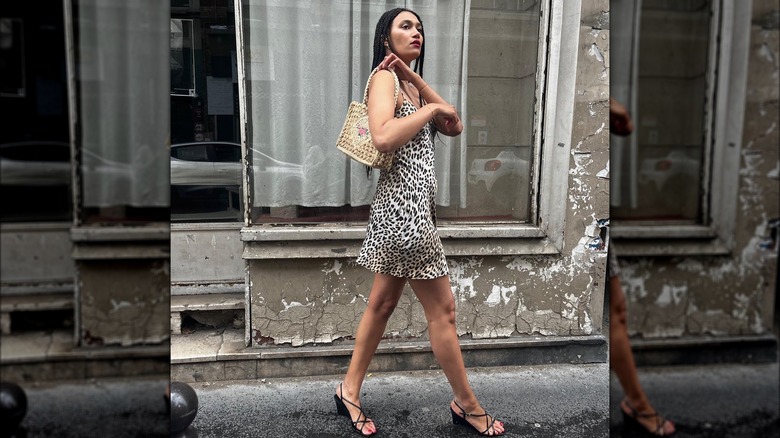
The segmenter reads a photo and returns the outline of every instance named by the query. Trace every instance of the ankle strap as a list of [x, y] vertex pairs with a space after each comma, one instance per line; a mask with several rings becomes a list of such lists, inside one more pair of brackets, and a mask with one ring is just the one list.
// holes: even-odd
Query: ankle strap
[[480, 414], [466, 413], [464, 409], [458, 404], [457, 400], [452, 399], [456, 405], [460, 410], [462, 415], [464, 418], [469, 416], [474, 417], [485, 417], [489, 415], [486, 411], [482, 414]]

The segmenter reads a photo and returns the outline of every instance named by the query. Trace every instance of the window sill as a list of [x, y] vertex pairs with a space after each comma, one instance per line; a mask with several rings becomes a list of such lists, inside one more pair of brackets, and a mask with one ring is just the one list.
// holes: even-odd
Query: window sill
[[214, 231], [219, 231], [223, 230], [230, 231], [237, 231], [242, 229], [244, 225], [243, 222], [217, 223], [213, 222], [209, 223], [196, 223], [192, 222], [190, 223], [171, 223], [170, 228], [171, 233], [172, 232], [201, 231], [205, 230]]
[[626, 239], [713, 239], [717, 237], [716, 232], [710, 227], [699, 225], [631, 225], [616, 223], [610, 227], [610, 236], [617, 239], [625, 238]]
[[[365, 234], [365, 225], [355, 226], [340, 225], [324, 227], [248, 227], [241, 230], [242, 239], [245, 243], [243, 258], [248, 259], [350, 258], [358, 257]], [[559, 254], [560, 252], [538, 227], [526, 225], [448, 225], [437, 228], [447, 256], [491, 256], [533, 254]]]
[[73, 221], [62, 221], [60, 222], [12, 222], [0, 224], [0, 232], [6, 233], [7, 232], [28, 232], [33, 231], [37, 232], [52, 231], [69, 231], [73, 226]]
[[170, 224], [161, 222], [159, 223], [153, 223], [143, 226], [79, 226], [71, 228], [71, 238], [75, 243], [82, 242], [111, 242], [144, 241], [170, 241]]
[[618, 256], [623, 257], [666, 256], [706, 256], [729, 255], [731, 252], [728, 247], [712, 228], [700, 225], [629, 225], [617, 224], [610, 227], [609, 234]]
[[[365, 237], [366, 227], [365, 223], [351, 226], [343, 224], [322, 226], [292, 226], [288, 225], [276, 226], [257, 226], [245, 227], [241, 229], [242, 240], [248, 242], [258, 241], [263, 242], [283, 241], [281, 242], [298, 241], [336, 240], [358, 240], [362, 241]], [[458, 224], [460, 225], [444, 225], [437, 227], [439, 235], [443, 240], [450, 239], [504, 239], [533, 238], [540, 239], [545, 237], [543, 231], [536, 226], [523, 224], [477, 225]]]
[[168, 223], [154, 223], [146, 226], [88, 226], [72, 227], [71, 232], [71, 238], [74, 244], [72, 255], [74, 260], [115, 260], [138, 259], [170, 259], [170, 228]]
[[619, 257], [667, 256], [707, 256], [728, 255], [732, 253], [723, 242], [718, 239], [662, 239], [660, 238], [651, 240], [645, 239], [631, 239], [619, 238], [612, 242]]

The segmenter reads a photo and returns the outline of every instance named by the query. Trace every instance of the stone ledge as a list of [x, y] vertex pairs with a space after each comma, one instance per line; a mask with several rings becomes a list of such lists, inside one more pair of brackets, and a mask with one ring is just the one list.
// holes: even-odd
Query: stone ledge
[[219, 293], [192, 295], [177, 295], [171, 296], [171, 312], [194, 311], [229, 310], [245, 309], [245, 297], [243, 291], [236, 293]]
[[750, 336], [691, 336], [679, 338], [649, 339], [631, 339], [631, 344], [637, 366], [702, 365], [732, 363], [772, 363], [778, 361], [778, 340], [776, 336], [771, 334]]
[[169, 355], [170, 349], [167, 342], [158, 345], [87, 347], [74, 347], [72, 330], [56, 330], [54, 331], [37, 331], [3, 336], [0, 345], [0, 367], [4, 380], [18, 381], [63, 380], [108, 377], [124, 377], [170, 373]]
[[0, 345], [0, 364], [30, 364], [48, 362], [83, 360], [100, 360], [144, 358], [168, 356], [170, 349], [168, 342], [160, 344], [131, 346], [75, 347], [72, 330], [61, 329], [52, 331], [35, 331], [3, 336]]
[[[286, 346], [244, 347], [244, 334], [242, 330], [213, 330], [194, 334], [173, 336], [171, 352], [171, 375], [173, 380], [186, 382], [310, 376], [343, 373], [348, 366], [353, 347], [351, 342], [344, 342], [334, 345], [295, 347]], [[537, 336], [490, 340], [461, 340], [461, 347], [467, 367], [550, 364], [555, 363], [603, 363], [607, 361], [607, 339], [601, 335], [583, 336], [549, 337]], [[370, 372], [437, 369], [438, 365], [427, 341], [386, 340], [381, 343], [369, 368]]]
[[0, 304], [0, 310], [3, 312], [28, 311], [59, 310], [63, 310], [72, 309], [74, 300], [73, 291], [71, 290], [63, 293], [44, 293], [25, 295], [4, 295]]

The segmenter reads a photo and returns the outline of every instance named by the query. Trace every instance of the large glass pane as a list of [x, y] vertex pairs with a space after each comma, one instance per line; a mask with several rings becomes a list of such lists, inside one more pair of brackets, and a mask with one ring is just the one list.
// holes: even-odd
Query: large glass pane
[[37, 9], [15, 2], [4, 4], [3, 15], [0, 19], [0, 104], [3, 109], [3, 127], [0, 131], [0, 193], [4, 204], [0, 216], [1, 222], [72, 221], [71, 161], [70, 157], [67, 86], [62, 2], [49, 0], [41, 3]]
[[708, 78], [708, 56], [710, 45], [711, 2], [704, 0], [671, 1], [665, 0], [643, 0], [638, 21], [638, 55], [637, 78], [631, 89], [635, 93], [634, 118], [635, 131], [628, 140], [612, 143], [621, 159], [614, 163], [613, 184], [619, 185], [612, 200], [612, 217], [616, 219], [664, 221], [690, 223], [701, 222], [703, 165], [705, 145]]
[[170, 26], [168, 1], [75, 0], [74, 7], [75, 64], [77, 73], [77, 98], [79, 127], [77, 147], [80, 151], [81, 199], [81, 220], [85, 223], [139, 221], [167, 221], [169, 217], [169, 78], [169, 42]]
[[[243, 221], [241, 185], [242, 165], [238, 129], [238, 97], [235, 40], [235, 20], [232, 0], [211, 0], [207, 2], [187, 4], [180, 2], [171, 4], [171, 76], [173, 92], [171, 96], [171, 220], [175, 222], [234, 222]], [[173, 85], [180, 79], [190, 81], [191, 92], [184, 92], [184, 88]], [[182, 41], [178, 42], [172, 29], [182, 29]]]
[[436, 199], [439, 221], [528, 221], [531, 186], [532, 153], [539, 28], [541, 3], [537, 1], [503, 2], [499, 5], [454, 0], [435, 2], [394, 1], [378, 2], [361, 1], [317, 2], [306, 1], [248, 0], [242, 2], [245, 79], [251, 190], [251, 219], [254, 223], [283, 222], [345, 222], [366, 220], [379, 172], [375, 171], [367, 178], [364, 166], [351, 161], [334, 147], [350, 101], [361, 99], [370, 70], [374, 29], [381, 14], [394, 7], [407, 7], [419, 13], [425, 29], [426, 49], [423, 75], [426, 81], [461, 112], [465, 131], [456, 139], [439, 135], [435, 141], [438, 191]]

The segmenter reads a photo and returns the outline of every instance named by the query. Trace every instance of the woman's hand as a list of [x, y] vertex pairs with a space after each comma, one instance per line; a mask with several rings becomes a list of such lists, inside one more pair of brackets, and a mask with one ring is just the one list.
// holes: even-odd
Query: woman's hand
[[612, 133], [621, 136], [627, 136], [632, 133], [634, 129], [633, 122], [626, 108], [619, 102], [611, 97], [609, 98], [610, 120], [610, 129]]
[[454, 106], [447, 104], [434, 103], [426, 105], [430, 107], [434, 117], [434, 122], [441, 130], [445, 135], [456, 135], [460, 133], [460, 130], [456, 130], [460, 122], [460, 121], [457, 111]]
[[400, 80], [408, 81], [417, 86], [422, 80], [418, 74], [414, 72], [411, 68], [396, 55], [393, 52], [384, 58], [377, 68], [382, 69], [387, 69], [395, 72], [399, 79]]

